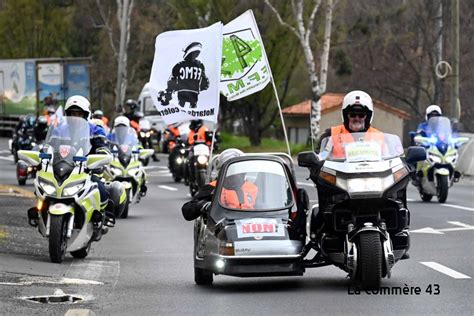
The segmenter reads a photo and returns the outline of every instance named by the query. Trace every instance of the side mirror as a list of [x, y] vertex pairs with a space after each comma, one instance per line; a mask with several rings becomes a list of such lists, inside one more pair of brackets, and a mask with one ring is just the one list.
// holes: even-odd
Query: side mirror
[[414, 139], [415, 143], [419, 144], [423, 146], [428, 146], [430, 145], [429, 140], [428, 138], [418, 135], [419, 136], [415, 136]]
[[33, 166], [37, 166], [39, 165], [41, 161], [40, 156], [40, 152], [36, 151], [28, 150], [20, 150], [19, 149], [18, 154], [19, 159], [26, 161], [29, 164]]
[[309, 197], [307, 191], [304, 189], [301, 188], [297, 190], [297, 202], [298, 208], [302, 208], [304, 210], [309, 210], [310, 206], [309, 203], [310, 205]]
[[425, 148], [418, 146], [410, 146], [408, 149], [406, 156], [406, 160], [408, 164], [413, 164], [416, 162], [426, 160], [426, 152]]
[[106, 154], [92, 154], [87, 157], [86, 167], [92, 170], [101, 168], [110, 163], [113, 159], [114, 158], [110, 155]]
[[306, 151], [298, 154], [298, 166], [302, 167], [306, 167], [309, 168], [318, 166], [318, 165], [320, 161], [318, 157], [315, 152], [311, 151]]
[[142, 159], [144, 159], [148, 158], [154, 154], [154, 150], [152, 149], [140, 149], [139, 157]]
[[455, 139], [455, 144], [456, 148], [459, 148], [460, 147], [469, 141], [469, 138], [467, 137], [459, 137]]

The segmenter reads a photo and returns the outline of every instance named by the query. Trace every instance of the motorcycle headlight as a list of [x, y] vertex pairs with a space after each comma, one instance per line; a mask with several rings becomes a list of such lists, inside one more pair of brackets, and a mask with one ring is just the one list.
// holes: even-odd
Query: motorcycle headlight
[[122, 170], [119, 168], [111, 166], [111, 168], [110, 168], [112, 172], [115, 176], [119, 176], [122, 175]]
[[180, 149], [180, 153], [183, 154], [185, 153], [185, 149]]
[[145, 135], [146, 137], [150, 137], [150, 132], [146, 132]]
[[456, 154], [448, 156], [445, 157], [445, 158], [448, 163], [454, 164], [457, 159], [458, 155]]
[[136, 167], [134, 168], [133, 168], [129, 170], [128, 169], [128, 173], [131, 177], [135, 177], [140, 171], [140, 167]]
[[39, 185], [43, 190], [46, 194], [51, 195], [53, 195], [55, 192], [56, 194], [56, 188], [53, 184], [46, 181], [42, 179], [39, 179]]
[[33, 146], [36, 146], [36, 144], [37, 143], [33, 142], [32, 141], [31, 146], [35, 147]]
[[64, 188], [63, 192], [63, 196], [72, 196], [76, 194], [84, 187], [85, 183], [85, 181], [83, 181], [79, 183], [74, 183], [70, 184]]
[[181, 164], [183, 161], [184, 160], [180, 157], [179, 156], [176, 160], [177, 165], [178, 164]]
[[143, 137], [145, 137], [146, 134], [144, 132], [140, 132], [140, 136]]
[[200, 154], [197, 158], [197, 162], [202, 165], [207, 163], [208, 159], [207, 156], [201, 155]]
[[428, 157], [431, 162], [436, 163], [441, 163], [442, 160], [441, 157], [438, 156], [433, 154], [429, 154], [429, 156]]

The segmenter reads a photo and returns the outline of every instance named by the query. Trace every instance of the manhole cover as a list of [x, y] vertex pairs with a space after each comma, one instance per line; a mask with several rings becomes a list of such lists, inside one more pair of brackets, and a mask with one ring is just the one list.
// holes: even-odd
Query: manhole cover
[[73, 294], [65, 294], [62, 290], [58, 289], [53, 293], [55, 294], [51, 295], [37, 296], [22, 297], [21, 300], [22, 299], [33, 302], [47, 304], [68, 304], [80, 302], [85, 300], [85, 298], [79, 295]]

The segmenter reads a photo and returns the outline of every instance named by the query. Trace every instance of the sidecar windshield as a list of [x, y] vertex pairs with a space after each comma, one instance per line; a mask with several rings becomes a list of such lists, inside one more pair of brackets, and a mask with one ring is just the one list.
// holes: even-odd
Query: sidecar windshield
[[321, 151], [319, 154], [320, 159], [327, 160], [352, 162], [371, 161], [381, 161], [401, 156], [404, 152], [399, 136], [379, 132], [373, 133], [368, 132], [366, 133], [348, 133], [330, 136], [323, 139], [321, 145]]
[[49, 145], [53, 149], [54, 157], [59, 157], [63, 160], [71, 160], [72, 162], [74, 156], [85, 156], [91, 151], [90, 134], [90, 128], [88, 123], [84, 118], [66, 116], [61, 118], [53, 124], [51, 125], [46, 137], [45, 144]]

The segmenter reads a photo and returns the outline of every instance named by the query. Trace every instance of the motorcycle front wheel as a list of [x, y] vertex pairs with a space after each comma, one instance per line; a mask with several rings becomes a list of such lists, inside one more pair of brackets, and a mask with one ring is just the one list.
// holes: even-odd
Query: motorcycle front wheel
[[362, 287], [367, 290], [379, 288], [382, 276], [382, 263], [383, 257], [382, 244], [379, 233], [374, 231], [369, 231], [360, 234], [359, 241], [358, 259], [359, 263], [359, 274]]
[[61, 263], [65, 256], [67, 244], [67, 220], [66, 216], [62, 215], [50, 215], [51, 217], [50, 227], [49, 244], [49, 252], [51, 261], [55, 263]]
[[437, 196], [439, 203], [445, 203], [447, 199], [448, 195], [449, 184], [449, 180], [447, 175], [439, 175], [438, 177]]

